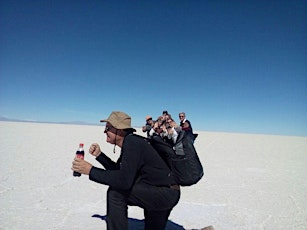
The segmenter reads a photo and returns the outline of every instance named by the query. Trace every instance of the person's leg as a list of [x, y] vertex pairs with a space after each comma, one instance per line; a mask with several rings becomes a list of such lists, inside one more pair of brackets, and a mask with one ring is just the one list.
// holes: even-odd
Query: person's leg
[[137, 206], [141, 207], [145, 210], [156, 210], [154, 211], [163, 210], [170, 210], [178, 203], [180, 196], [180, 191], [178, 190], [172, 189], [168, 187], [159, 187], [146, 184], [139, 183], [134, 185], [128, 198], [128, 205]]
[[156, 211], [152, 211], [144, 210], [145, 222], [145, 230], [164, 230], [166, 226], [171, 210]]
[[127, 198], [128, 194], [123, 191], [114, 190], [110, 188], [109, 187], [107, 194], [107, 220], [106, 218], [107, 225], [107, 229], [110, 230], [127, 230], [128, 228], [128, 221], [127, 208], [128, 210], [127, 203]]
[[145, 230], [164, 230], [168, 220], [168, 218], [173, 207], [178, 203], [180, 196], [180, 191], [176, 190], [166, 187], [159, 187], [146, 184], [139, 184], [134, 185], [132, 190], [128, 198], [128, 205], [138, 206], [144, 209], [145, 225]]

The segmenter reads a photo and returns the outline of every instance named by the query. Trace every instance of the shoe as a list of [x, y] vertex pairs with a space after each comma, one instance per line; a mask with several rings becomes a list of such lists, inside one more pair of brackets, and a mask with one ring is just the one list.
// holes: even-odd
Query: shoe
[[210, 225], [210, 226], [205, 227], [200, 230], [214, 230], [213, 226]]
[[[211, 225], [200, 229], [189, 229], [192, 230], [214, 230], [213, 225], [212, 227]], [[188, 230], [187, 228], [186, 230]]]

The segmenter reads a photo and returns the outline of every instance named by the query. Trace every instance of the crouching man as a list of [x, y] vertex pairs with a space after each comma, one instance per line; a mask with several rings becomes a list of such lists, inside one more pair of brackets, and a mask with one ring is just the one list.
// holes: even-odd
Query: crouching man
[[171, 211], [178, 202], [180, 197], [180, 191], [179, 187], [170, 176], [170, 170], [165, 162], [147, 141], [143, 137], [133, 134], [136, 130], [131, 127], [131, 117], [124, 113], [115, 111], [106, 119], [101, 120], [101, 122], [106, 122], [105, 128], [106, 140], [109, 143], [121, 148], [121, 152], [117, 162], [113, 161], [102, 152], [98, 144], [92, 144], [89, 150], [90, 153], [97, 158], [95, 159], [103, 165], [104, 169], [93, 166], [88, 162], [79, 158], [75, 158], [72, 164], [72, 170], [89, 176], [89, 180], [110, 186], [107, 193], [107, 230], [124, 230], [128, 229], [128, 205], [141, 207], [144, 211], [145, 223], [145, 230], [164, 230]]

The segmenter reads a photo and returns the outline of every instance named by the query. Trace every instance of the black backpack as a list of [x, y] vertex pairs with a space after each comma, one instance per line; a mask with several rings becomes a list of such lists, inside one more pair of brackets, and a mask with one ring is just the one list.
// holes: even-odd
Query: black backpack
[[193, 144], [191, 137], [187, 135], [185, 131], [181, 131], [178, 136], [175, 144], [173, 145], [165, 141], [162, 137], [158, 135], [148, 138], [148, 140], [151, 144], [164, 160], [167, 164], [171, 170], [173, 178], [174, 178], [178, 185], [185, 186], [189, 186], [197, 183], [202, 177], [204, 173], [203, 168]]

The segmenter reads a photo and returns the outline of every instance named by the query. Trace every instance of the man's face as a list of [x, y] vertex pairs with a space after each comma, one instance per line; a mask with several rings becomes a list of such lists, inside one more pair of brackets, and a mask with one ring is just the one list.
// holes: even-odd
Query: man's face
[[183, 121], [185, 118], [184, 114], [179, 114], [179, 117], [180, 121]]
[[153, 126], [154, 123], [152, 119], [148, 121], [148, 124], [152, 126]]
[[104, 132], [106, 135], [106, 142], [107, 142], [111, 144], [115, 144], [117, 132], [117, 129], [113, 127], [110, 123], [107, 122]]

